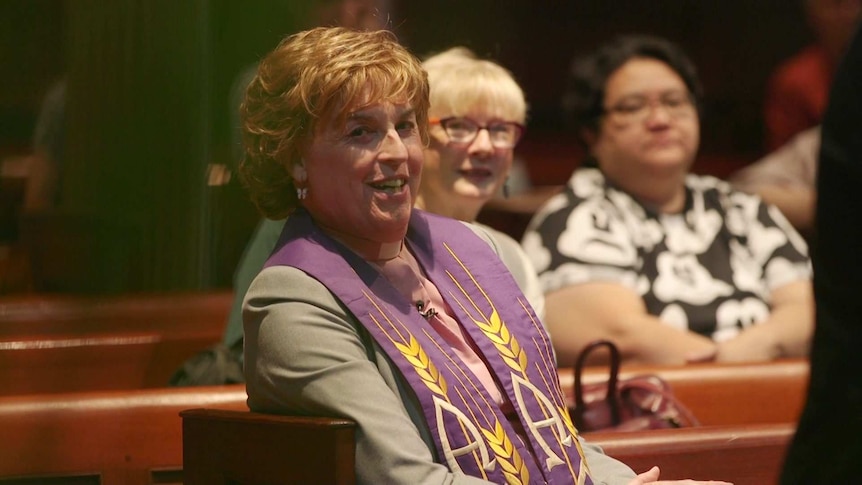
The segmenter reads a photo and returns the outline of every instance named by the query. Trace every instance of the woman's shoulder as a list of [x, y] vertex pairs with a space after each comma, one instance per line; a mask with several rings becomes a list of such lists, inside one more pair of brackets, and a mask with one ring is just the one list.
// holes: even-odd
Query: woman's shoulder
[[528, 225], [527, 232], [539, 230], [550, 216], [563, 217], [576, 209], [585, 205], [597, 205], [589, 203], [607, 199], [608, 196], [606, 178], [597, 168], [580, 168], [575, 170], [567, 182], [564, 190], [550, 197], [536, 212]]
[[333, 293], [321, 282], [297, 268], [288, 266], [271, 266], [262, 270], [252, 283], [244, 299], [243, 312], [244, 328], [248, 342], [248, 336], [266, 335], [270, 338], [284, 339], [283, 344], [291, 347], [304, 345], [311, 341], [333, 341], [333, 339], [345, 339], [351, 342], [355, 341], [359, 332], [357, 323], [349, 311]]
[[494, 228], [478, 222], [468, 224], [475, 233], [487, 241], [495, 251], [508, 266], [507, 260], [523, 252], [520, 244], [513, 238], [507, 234]]
[[465, 223], [470, 229], [480, 237], [486, 240], [490, 244], [498, 243], [505, 244], [509, 241], [513, 243], [518, 244], [510, 236], [488, 225], [478, 222], [474, 222], [470, 223]]
[[586, 199], [605, 196], [608, 189], [607, 179], [603, 173], [598, 168], [590, 167], [583, 167], [575, 170], [572, 174], [567, 183], [567, 191], [571, 192], [577, 199]]
[[337, 301], [334, 296], [325, 285], [300, 269], [291, 266], [275, 265], [264, 268], [254, 279], [249, 287], [244, 300], [244, 307], [260, 306], [277, 302], [284, 302], [289, 301], [311, 303], [317, 305], [324, 305], [328, 303], [337, 306]]
[[737, 188], [728, 181], [709, 175], [689, 174], [686, 178], [685, 184], [688, 189], [697, 194], [704, 194], [709, 198], [721, 200], [732, 199], [738, 204], [743, 202], [750, 203], [758, 203], [762, 200], [755, 194], [749, 193]]
[[517, 254], [521, 249], [520, 244], [511, 237], [503, 232], [481, 223], [477, 222], [470, 223], [461, 221], [468, 228], [478, 237], [486, 243], [503, 262], [507, 267], [518, 261]]

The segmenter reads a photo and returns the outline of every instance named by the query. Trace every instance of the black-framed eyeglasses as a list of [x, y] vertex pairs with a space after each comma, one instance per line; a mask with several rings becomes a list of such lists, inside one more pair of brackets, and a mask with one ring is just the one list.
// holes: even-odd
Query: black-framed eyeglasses
[[690, 116], [696, 112], [692, 95], [687, 91], [669, 91], [656, 98], [638, 95], [626, 97], [611, 106], [607, 107], [603, 110], [604, 114], [621, 123], [631, 123], [644, 121], [656, 107], [661, 107], [671, 118], [682, 118]]
[[503, 149], [514, 148], [519, 141], [525, 129], [523, 125], [515, 122], [495, 121], [483, 126], [468, 117], [449, 117], [444, 119], [436, 118], [429, 119], [429, 123], [441, 125], [451, 142], [460, 143], [471, 143], [477, 136], [480, 130], [487, 130], [491, 144], [495, 147]]

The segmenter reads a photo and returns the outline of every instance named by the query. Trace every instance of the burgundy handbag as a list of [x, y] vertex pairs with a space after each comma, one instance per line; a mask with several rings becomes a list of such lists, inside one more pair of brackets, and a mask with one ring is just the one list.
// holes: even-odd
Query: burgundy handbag
[[[699, 422], [690, 411], [674, 397], [668, 384], [657, 375], [641, 375], [622, 380], [618, 378], [620, 363], [619, 351], [611, 341], [599, 340], [588, 345], [578, 357], [574, 367], [574, 392], [575, 406], [568, 410], [579, 432], [604, 431], [628, 431], [699, 426]], [[607, 382], [587, 385], [582, 384], [582, 372], [586, 358], [590, 353], [601, 347], [607, 347], [610, 353], [610, 374]]]

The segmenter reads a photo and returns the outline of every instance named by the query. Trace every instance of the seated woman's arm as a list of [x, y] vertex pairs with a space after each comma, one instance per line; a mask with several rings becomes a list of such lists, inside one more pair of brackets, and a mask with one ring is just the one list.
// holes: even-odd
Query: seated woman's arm
[[230, 348], [239, 344], [243, 337], [242, 309], [245, 296], [250, 285], [256, 276], [263, 268], [278, 240], [285, 223], [284, 219], [279, 220], [263, 219], [258, 224], [251, 238], [245, 248], [233, 276], [233, 287], [234, 295], [226, 327], [223, 336], [223, 343]]
[[[738, 361], [769, 360], [782, 357], [799, 357], [808, 355], [814, 324], [814, 307], [810, 260], [807, 255], [807, 247], [804, 240], [777, 208], [756, 199], [745, 203], [756, 203], [759, 210], [745, 212], [750, 218], [745, 225], [750, 231], [746, 234], [748, 243], [747, 250], [755, 261], [761, 261], [762, 278], [769, 291], [768, 301], [770, 308], [769, 316], [763, 321], [747, 327], [731, 339], [720, 343], [716, 359], [722, 361]], [[763, 243], [771, 240], [771, 244]]]
[[810, 236], [814, 228], [816, 191], [812, 188], [797, 186], [761, 185], [753, 188], [752, 192], [758, 195], [765, 201], [778, 207], [794, 227], [804, 234]]
[[633, 291], [621, 284], [598, 282], [592, 282], [567, 286], [547, 294], [545, 303], [546, 319], [557, 355], [558, 362], [562, 365], [572, 365], [576, 357], [587, 344], [596, 339], [610, 339], [616, 343], [626, 363], [672, 364], [683, 364], [690, 361], [711, 359], [716, 352], [715, 344], [709, 339], [687, 330], [679, 330], [661, 322], [658, 318], [648, 314], [642, 298]]
[[814, 303], [811, 282], [807, 280], [800, 280], [782, 286], [773, 291], [771, 301], [772, 310], [767, 320], [747, 328], [734, 338], [719, 344], [716, 360], [723, 361], [738, 361], [767, 360], [783, 357], [802, 357], [808, 355], [814, 327]]

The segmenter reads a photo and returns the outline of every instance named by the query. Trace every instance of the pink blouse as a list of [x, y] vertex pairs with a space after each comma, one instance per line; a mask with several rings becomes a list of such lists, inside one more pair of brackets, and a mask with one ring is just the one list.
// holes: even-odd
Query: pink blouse
[[421, 312], [427, 315], [426, 319], [431, 327], [466, 365], [478, 379], [487, 391], [508, 416], [511, 406], [503, 396], [487, 365], [478, 354], [473, 341], [454, 317], [451, 308], [445, 302], [436, 286], [426, 277], [419, 264], [408, 250], [403, 247], [398, 256], [389, 260], [371, 263], [377, 266], [390, 283], [406, 297], [416, 304], [418, 310], [421, 301]]

